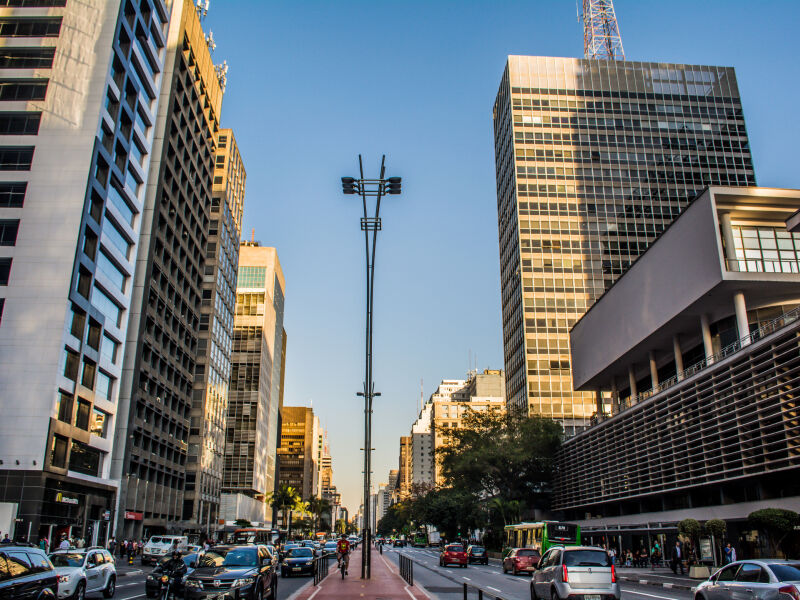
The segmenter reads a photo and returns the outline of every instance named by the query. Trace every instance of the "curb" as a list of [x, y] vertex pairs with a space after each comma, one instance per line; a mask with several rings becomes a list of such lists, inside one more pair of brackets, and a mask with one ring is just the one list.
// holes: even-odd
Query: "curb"
[[692, 591], [695, 586], [690, 585], [655, 581], [623, 576], [618, 577], [624, 581], [641, 585], [647, 585], [661, 587], [665, 589], [670, 589], [688, 591]]
[[122, 573], [117, 572], [116, 575], [117, 577], [121, 577], [141, 574], [145, 571], [141, 570], [132, 570], [134, 571], [129, 571]]

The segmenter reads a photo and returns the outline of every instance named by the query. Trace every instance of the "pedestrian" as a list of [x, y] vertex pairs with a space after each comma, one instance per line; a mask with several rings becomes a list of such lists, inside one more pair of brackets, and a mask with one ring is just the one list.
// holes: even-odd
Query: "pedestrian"
[[616, 564], [616, 552], [614, 548], [612, 547], [608, 552], [611, 562], [612, 566]]
[[683, 563], [683, 559], [680, 542], [676, 540], [674, 548], [672, 550], [671, 561], [670, 565], [672, 570], [674, 574], [677, 574], [678, 567], [680, 567], [680, 572], [682, 576], [685, 573]]
[[13, 542], [12, 541], [9, 537], [8, 533], [5, 533], [0, 543], [5, 544], [10, 544]]
[[75, 547], [80, 549], [84, 547], [85, 543], [83, 538], [82, 537], [78, 537], [75, 542]]
[[724, 558], [726, 564], [729, 564], [737, 560], [736, 553], [735, 549], [729, 541], [724, 550], [725, 557]]
[[67, 536], [64, 536], [61, 541], [58, 548], [60, 550], [68, 550], [70, 547], [70, 543], [67, 538]]
[[626, 566], [628, 567], [632, 567], [633, 565], [633, 554], [632, 552], [629, 548], [626, 552], [625, 556], [626, 560]]
[[108, 544], [108, 550], [113, 557], [116, 546], [116, 541], [114, 536], [112, 536]]

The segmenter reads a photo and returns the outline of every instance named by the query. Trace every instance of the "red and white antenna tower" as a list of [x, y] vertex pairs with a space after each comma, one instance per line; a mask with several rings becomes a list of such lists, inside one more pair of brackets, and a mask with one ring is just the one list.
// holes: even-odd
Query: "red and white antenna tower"
[[625, 60], [621, 36], [612, 0], [583, 0], [584, 55], [586, 59]]

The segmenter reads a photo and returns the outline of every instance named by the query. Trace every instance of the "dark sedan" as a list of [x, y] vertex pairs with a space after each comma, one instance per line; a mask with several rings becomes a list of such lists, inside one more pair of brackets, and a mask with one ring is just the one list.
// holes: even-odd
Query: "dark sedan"
[[313, 575], [314, 565], [314, 553], [311, 548], [303, 547], [291, 549], [281, 564], [281, 576], [286, 577], [293, 575]]
[[185, 599], [190, 600], [206, 600], [210, 598], [217, 600], [261, 600], [268, 597], [272, 600], [277, 599], [277, 578], [270, 553], [264, 545], [232, 546], [215, 546], [199, 556], [195, 571], [185, 581]]
[[[158, 594], [160, 590], [160, 578], [163, 573], [163, 568], [165, 564], [171, 560], [171, 556], [160, 559], [156, 567], [146, 576], [145, 587], [145, 593], [148, 598], [155, 598]], [[186, 574], [187, 577], [193, 573], [194, 569], [194, 564], [197, 560], [198, 554], [195, 552], [183, 554], [181, 557], [187, 569]], [[173, 582], [173, 592], [179, 596], [184, 596], [184, 584], [181, 577]]]
[[475, 545], [471, 545], [467, 547], [468, 561], [470, 564], [474, 563], [488, 565], [488, 555], [486, 551], [483, 547]]

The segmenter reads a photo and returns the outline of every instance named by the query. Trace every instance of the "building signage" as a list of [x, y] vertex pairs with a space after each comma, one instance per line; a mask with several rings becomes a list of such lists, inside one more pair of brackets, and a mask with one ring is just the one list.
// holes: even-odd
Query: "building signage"
[[143, 520], [143, 514], [142, 512], [130, 511], [125, 511], [124, 516], [125, 520], [134, 520], [139, 521]]
[[78, 498], [69, 497], [65, 496], [60, 492], [56, 493], [55, 502], [73, 505], [78, 505], [79, 503]]
[[103, 520], [108, 521], [110, 520], [111, 515], [111, 511], [109, 510], [105, 510], [102, 515]]

